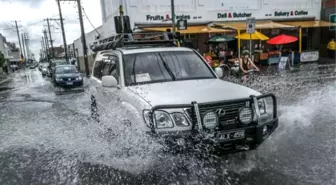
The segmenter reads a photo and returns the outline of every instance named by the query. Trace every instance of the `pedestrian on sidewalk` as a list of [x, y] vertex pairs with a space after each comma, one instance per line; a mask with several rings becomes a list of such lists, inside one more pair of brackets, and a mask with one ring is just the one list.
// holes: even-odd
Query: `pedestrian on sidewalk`
[[329, 42], [327, 46], [328, 54], [329, 58], [334, 59], [335, 57], [335, 52], [336, 44], [334, 40], [334, 38], [332, 38]]

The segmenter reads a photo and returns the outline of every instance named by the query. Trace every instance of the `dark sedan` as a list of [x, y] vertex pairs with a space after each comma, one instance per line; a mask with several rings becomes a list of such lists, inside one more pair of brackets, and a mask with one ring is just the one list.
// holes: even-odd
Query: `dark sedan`
[[55, 67], [54, 83], [56, 86], [67, 87], [76, 87], [83, 86], [83, 79], [81, 75], [77, 70], [75, 66], [71, 65], [59, 65]]

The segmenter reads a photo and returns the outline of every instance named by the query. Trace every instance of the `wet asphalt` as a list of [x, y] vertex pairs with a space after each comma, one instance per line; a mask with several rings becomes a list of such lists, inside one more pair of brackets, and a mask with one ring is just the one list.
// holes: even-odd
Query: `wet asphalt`
[[263, 81], [247, 85], [262, 92], [272, 92], [277, 95], [279, 102], [279, 114], [280, 124], [275, 133], [256, 150], [243, 153], [224, 155], [206, 155], [201, 157], [193, 153], [185, 154], [169, 154], [158, 152], [159, 145], [139, 133], [128, 133], [118, 130], [117, 137], [108, 139], [103, 135], [104, 130], [90, 119], [90, 98], [86, 88], [72, 91], [55, 88], [48, 77], [42, 77], [38, 69], [29, 69], [20, 71], [10, 76], [11, 80], [0, 85], [0, 185], [61, 184], [175, 184], [222, 184], [271, 185], [276, 184], [301, 185], [335, 185], [336, 161], [336, 141], [335, 96], [336, 88], [334, 74], [335, 66], [313, 66], [304, 67], [301, 72], [263, 77]]

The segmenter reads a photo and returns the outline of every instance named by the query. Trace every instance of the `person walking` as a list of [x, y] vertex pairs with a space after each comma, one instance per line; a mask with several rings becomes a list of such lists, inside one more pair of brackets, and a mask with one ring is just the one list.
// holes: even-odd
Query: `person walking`
[[328, 54], [329, 58], [334, 59], [335, 57], [335, 52], [336, 44], [334, 40], [334, 38], [332, 38], [329, 42], [327, 46]]

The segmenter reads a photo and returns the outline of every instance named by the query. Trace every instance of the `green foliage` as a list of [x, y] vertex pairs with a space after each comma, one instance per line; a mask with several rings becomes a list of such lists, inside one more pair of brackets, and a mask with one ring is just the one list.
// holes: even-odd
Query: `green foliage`
[[2, 52], [0, 50], [0, 67], [2, 67], [5, 63], [5, 58]]

